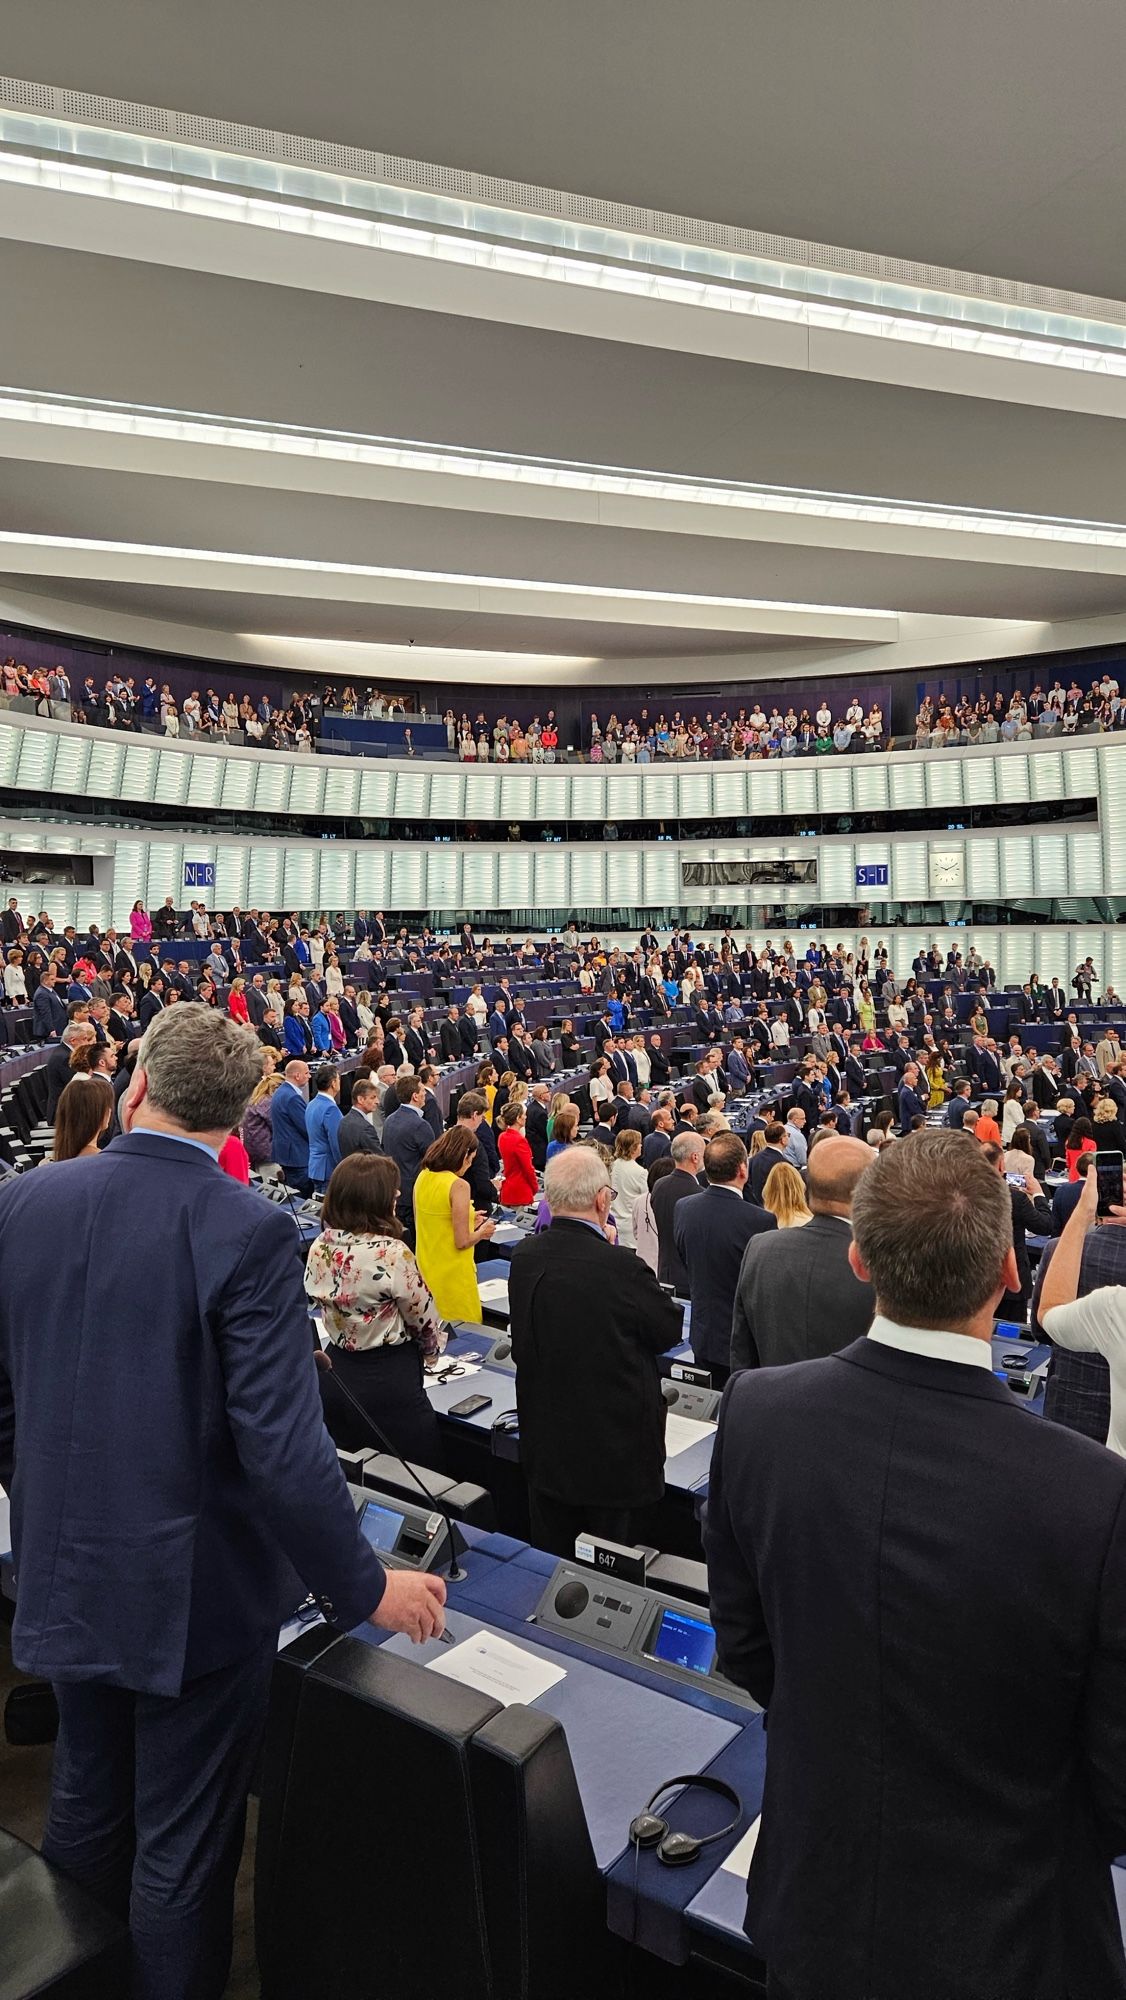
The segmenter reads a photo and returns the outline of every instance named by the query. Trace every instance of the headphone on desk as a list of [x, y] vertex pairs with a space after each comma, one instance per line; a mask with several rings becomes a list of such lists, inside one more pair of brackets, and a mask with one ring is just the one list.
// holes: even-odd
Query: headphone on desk
[[[738, 1794], [724, 1781], [708, 1775], [692, 1774], [673, 1778], [664, 1782], [653, 1794], [642, 1813], [630, 1823], [629, 1840], [638, 1851], [655, 1849], [658, 1861], [665, 1865], [679, 1867], [695, 1862], [703, 1848], [726, 1837], [737, 1829], [743, 1817], [743, 1804]], [[725, 1800], [734, 1810], [734, 1817], [725, 1825], [709, 1833], [696, 1835], [683, 1831], [670, 1831], [667, 1819], [653, 1812], [653, 1808], [667, 1793], [680, 1788], [694, 1788]]]

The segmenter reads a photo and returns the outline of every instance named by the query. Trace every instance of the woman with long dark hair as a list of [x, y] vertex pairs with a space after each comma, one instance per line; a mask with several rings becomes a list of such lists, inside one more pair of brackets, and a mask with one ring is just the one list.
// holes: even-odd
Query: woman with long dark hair
[[326, 1422], [336, 1444], [352, 1449], [373, 1441], [345, 1398], [333, 1395], [333, 1373], [356, 1396], [399, 1455], [432, 1468], [443, 1465], [438, 1423], [423, 1386], [423, 1361], [442, 1353], [446, 1334], [432, 1296], [406, 1243], [396, 1213], [399, 1169], [389, 1157], [359, 1151], [342, 1159], [330, 1178], [322, 1210], [322, 1232], [309, 1249], [305, 1277], [306, 1293], [322, 1313], [332, 1368], [320, 1377]]

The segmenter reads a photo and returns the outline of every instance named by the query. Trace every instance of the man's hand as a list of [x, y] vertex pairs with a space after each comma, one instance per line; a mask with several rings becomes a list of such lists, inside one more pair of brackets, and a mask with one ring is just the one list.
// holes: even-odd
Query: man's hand
[[417, 1644], [441, 1636], [444, 1626], [445, 1583], [441, 1578], [424, 1573], [388, 1569], [384, 1594], [376, 1611], [371, 1614], [369, 1622], [381, 1630], [403, 1633]]

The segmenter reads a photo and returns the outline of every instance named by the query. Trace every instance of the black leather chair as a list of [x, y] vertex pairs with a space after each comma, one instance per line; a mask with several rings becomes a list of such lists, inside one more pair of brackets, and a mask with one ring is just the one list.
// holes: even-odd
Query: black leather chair
[[379, 1994], [379, 2000], [429, 2000], [444, 1992], [465, 2000], [572, 2000], [576, 1992], [595, 1992], [599, 1955], [608, 1952], [604, 1896], [563, 1731], [554, 1718], [533, 1709], [510, 1708], [384, 1649], [317, 1630], [302, 1635], [278, 1658], [262, 1770], [256, 1877], [256, 1925], [263, 2000], [334, 2000]]
[[0, 1830], [0, 2000], [94, 2000], [110, 2000], [129, 1991], [129, 1939], [125, 1926], [94, 1903], [81, 1889], [53, 1868], [33, 1849], [9, 1833]]

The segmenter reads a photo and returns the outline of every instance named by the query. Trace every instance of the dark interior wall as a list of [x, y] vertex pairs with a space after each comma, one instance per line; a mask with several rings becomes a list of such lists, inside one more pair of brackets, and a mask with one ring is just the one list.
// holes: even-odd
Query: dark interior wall
[[[766, 705], [815, 709], [824, 692], [835, 715], [856, 695], [866, 708], [878, 701], [892, 734], [904, 738], [911, 730], [921, 694], [1006, 693], [1073, 676], [1085, 687], [1109, 665], [1124, 685], [1126, 664], [1119, 650], [1106, 649], [959, 666], [935, 674], [906, 670], [894, 675], [783, 680], [770, 678], [709, 679], [702, 688], [615, 686], [609, 677], [600, 689], [520, 687], [469, 692], [462, 683], [382, 680], [381, 685], [414, 694], [430, 712], [484, 713], [490, 725], [501, 714], [527, 722], [554, 706], [563, 745], [587, 745], [592, 710], [603, 726], [614, 712], [621, 720], [681, 712], [688, 718], [751, 707], [756, 697]], [[313, 687], [316, 677], [114, 646], [10, 625], [0, 631], [0, 660], [10, 655], [33, 667], [64, 663], [76, 693], [89, 674], [100, 687], [111, 671], [169, 683], [179, 703], [194, 689], [268, 696], [275, 705], [284, 704], [294, 689]], [[356, 677], [361, 690], [371, 684], [370, 676]], [[331, 677], [338, 690], [345, 685], [345, 676]]]

